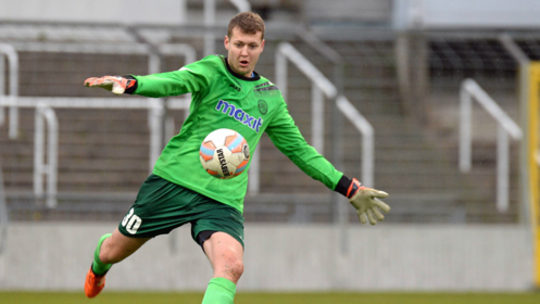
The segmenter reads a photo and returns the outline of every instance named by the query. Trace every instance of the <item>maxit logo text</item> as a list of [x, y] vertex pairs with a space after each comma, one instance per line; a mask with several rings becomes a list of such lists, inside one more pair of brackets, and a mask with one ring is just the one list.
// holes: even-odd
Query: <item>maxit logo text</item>
[[252, 116], [247, 113], [242, 109], [228, 102], [223, 100], [219, 100], [217, 104], [215, 109], [220, 112], [224, 113], [254, 130], [258, 133], [263, 123], [263, 119], [259, 117], [259, 118]]

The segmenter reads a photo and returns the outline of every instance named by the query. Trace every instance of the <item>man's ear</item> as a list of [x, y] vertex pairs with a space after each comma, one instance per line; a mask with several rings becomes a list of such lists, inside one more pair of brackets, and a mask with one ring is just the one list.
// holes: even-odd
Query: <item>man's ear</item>
[[229, 50], [229, 39], [228, 35], [225, 35], [224, 40], [224, 46], [226, 50]]

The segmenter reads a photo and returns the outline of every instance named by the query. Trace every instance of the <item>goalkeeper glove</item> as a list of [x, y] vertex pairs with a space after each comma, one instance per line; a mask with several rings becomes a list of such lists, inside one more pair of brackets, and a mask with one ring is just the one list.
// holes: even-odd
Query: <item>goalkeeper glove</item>
[[93, 77], [87, 78], [84, 82], [84, 86], [89, 87], [100, 87], [110, 91], [115, 94], [120, 95], [126, 93], [131, 93], [135, 90], [137, 82], [133, 77], [129, 76], [125, 77], [119, 76], [104, 76], [100, 77]]
[[368, 220], [372, 226], [383, 220], [384, 216], [381, 212], [381, 210], [386, 213], [390, 211], [391, 207], [378, 198], [385, 198], [389, 195], [386, 192], [362, 186], [360, 182], [355, 178], [353, 178], [346, 192], [346, 196], [348, 197], [350, 202], [356, 210], [360, 221], [362, 224], [366, 224]]

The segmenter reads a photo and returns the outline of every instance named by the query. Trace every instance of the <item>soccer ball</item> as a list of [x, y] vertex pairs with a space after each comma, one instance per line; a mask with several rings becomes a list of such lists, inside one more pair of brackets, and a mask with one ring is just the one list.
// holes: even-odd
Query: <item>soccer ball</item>
[[222, 128], [213, 131], [206, 136], [200, 147], [200, 161], [204, 169], [211, 175], [215, 177], [225, 179], [237, 176], [245, 170], [250, 158], [249, 145], [242, 135], [231, 129]]

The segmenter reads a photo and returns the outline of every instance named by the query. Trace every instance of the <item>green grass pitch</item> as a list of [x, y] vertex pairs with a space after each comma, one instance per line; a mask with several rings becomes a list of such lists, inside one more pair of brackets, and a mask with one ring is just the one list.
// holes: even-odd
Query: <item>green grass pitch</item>
[[[327, 304], [410, 304], [461, 304], [536, 304], [540, 303], [540, 293], [529, 292], [523, 293], [434, 293], [430, 292], [420, 293], [402, 293], [396, 292], [378, 293], [264, 293], [238, 292], [235, 304]], [[64, 304], [81, 303], [104, 304], [146, 304], [150, 303], [163, 304], [201, 304], [202, 293], [140, 292], [105, 292], [94, 299], [86, 299], [82, 292], [22, 292], [0, 291], [0, 303], [13, 304]]]

